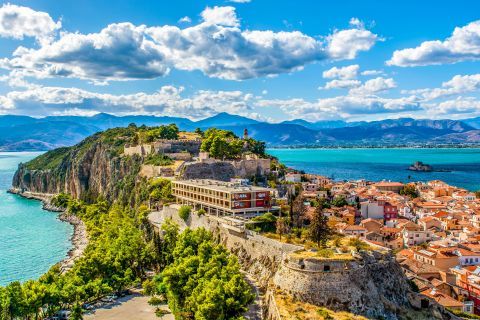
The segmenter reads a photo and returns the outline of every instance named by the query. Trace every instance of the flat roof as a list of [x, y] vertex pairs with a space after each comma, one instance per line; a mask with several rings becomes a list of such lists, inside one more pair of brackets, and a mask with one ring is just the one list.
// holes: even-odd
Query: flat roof
[[262, 192], [262, 191], [266, 192], [270, 192], [273, 190], [269, 188], [260, 187], [256, 186], [248, 186], [233, 182], [228, 182], [216, 180], [206, 179], [191, 179], [187, 180], [175, 180], [171, 182], [187, 185], [206, 188], [217, 191], [230, 192]]

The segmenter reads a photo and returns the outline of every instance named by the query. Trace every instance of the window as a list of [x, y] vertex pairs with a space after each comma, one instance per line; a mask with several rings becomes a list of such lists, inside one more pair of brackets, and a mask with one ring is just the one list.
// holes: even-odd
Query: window
[[328, 265], [324, 265], [323, 271], [326, 272], [330, 272], [331, 270], [330, 266]]

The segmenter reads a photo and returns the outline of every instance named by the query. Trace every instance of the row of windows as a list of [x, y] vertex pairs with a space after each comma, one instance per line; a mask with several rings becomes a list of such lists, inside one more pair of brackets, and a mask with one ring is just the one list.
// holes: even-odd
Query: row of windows
[[177, 190], [173, 192], [174, 195], [179, 196], [206, 203], [213, 204], [221, 206], [228, 208], [230, 208], [230, 201], [225, 200], [217, 198], [211, 197], [206, 196], [188, 192]]
[[174, 189], [190, 191], [191, 192], [208, 195], [211, 195], [222, 198], [227, 199], [229, 198], [229, 193], [218, 191], [216, 191], [209, 189], [201, 187], [182, 185], [184, 184], [174, 184]]

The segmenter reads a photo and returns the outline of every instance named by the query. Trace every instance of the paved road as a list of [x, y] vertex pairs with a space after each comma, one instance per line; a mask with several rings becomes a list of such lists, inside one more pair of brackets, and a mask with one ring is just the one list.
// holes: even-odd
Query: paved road
[[[122, 319], [129, 320], [174, 320], [173, 314], [168, 314], [159, 319], [155, 314], [155, 308], [148, 304], [149, 297], [138, 294], [133, 294], [116, 300], [115, 303], [96, 309], [93, 313], [84, 316], [84, 320], [118, 320]], [[167, 310], [167, 305], [162, 308]]]

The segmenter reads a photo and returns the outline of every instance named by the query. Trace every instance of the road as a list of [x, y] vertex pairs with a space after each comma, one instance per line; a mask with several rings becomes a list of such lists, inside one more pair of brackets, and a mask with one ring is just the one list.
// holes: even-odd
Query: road
[[[86, 314], [84, 317], [85, 320], [117, 320], [121, 319], [130, 320], [174, 320], [174, 316], [172, 314], [168, 314], [160, 318], [155, 315], [155, 308], [148, 304], [149, 297], [140, 295], [139, 293], [120, 298], [113, 303], [95, 310], [90, 314]], [[168, 310], [168, 306], [163, 306], [162, 309]]]

